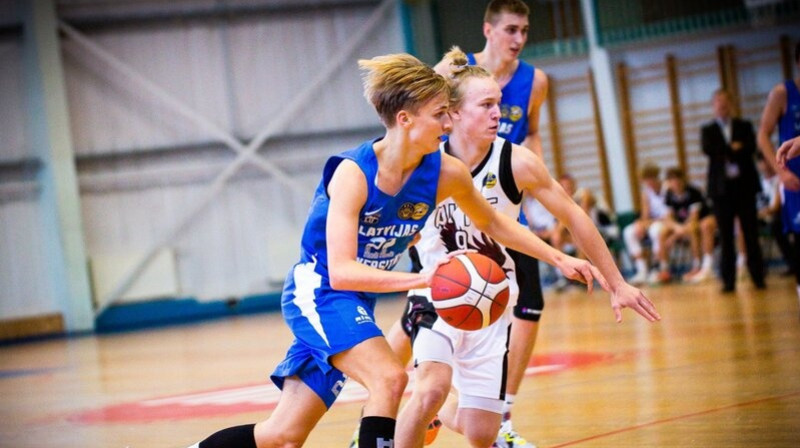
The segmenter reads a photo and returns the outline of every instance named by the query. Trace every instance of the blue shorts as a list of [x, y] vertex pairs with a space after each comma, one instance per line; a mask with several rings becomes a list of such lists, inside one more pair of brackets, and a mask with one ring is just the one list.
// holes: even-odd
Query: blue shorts
[[375, 299], [362, 293], [332, 290], [315, 270], [313, 263], [300, 263], [295, 266], [286, 281], [282, 298], [282, 313], [295, 338], [284, 359], [276, 368], [270, 378], [281, 389], [287, 376], [297, 376], [317, 394], [328, 407], [332, 405], [342, 388], [346, 379], [344, 374], [329, 363], [330, 357], [347, 350], [368, 339], [384, 335], [375, 323], [374, 313]]

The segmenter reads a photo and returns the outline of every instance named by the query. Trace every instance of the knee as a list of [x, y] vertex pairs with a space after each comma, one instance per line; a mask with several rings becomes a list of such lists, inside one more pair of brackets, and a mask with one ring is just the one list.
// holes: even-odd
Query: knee
[[414, 393], [418, 395], [424, 409], [440, 409], [446, 400], [450, 389], [449, 383], [443, 382], [430, 383], [418, 385]]
[[386, 369], [382, 372], [374, 388], [371, 388], [370, 393], [377, 391], [384, 393], [399, 402], [408, 382], [408, 376], [404, 369], [398, 366], [393, 366], [392, 368]]

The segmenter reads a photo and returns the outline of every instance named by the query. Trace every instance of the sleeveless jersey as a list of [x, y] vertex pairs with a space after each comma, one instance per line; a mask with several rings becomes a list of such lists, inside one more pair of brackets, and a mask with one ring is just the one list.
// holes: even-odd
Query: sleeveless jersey
[[646, 186], [644, 186], [644, 190], [648, 200], [650, 212], [649, 218], [654, 219], [660, 219], [665, 217], [668, 213], [668, 208], [665, 202], [665, 198], [657, 192], [653, 190]]
[[[785, 81], [785, 86], [787, 93], [787, 101], [786, 110], [778, 122], [779, 136], [780, 144], [795, 137], [800, 136], [800, 92], [792, 79]], [[800, 233], [800, 192], [787, 190], [782, 188], [783, 204], [782, 213], [785, 232], [791, 232]], [[788, 161], [787, 166], [795, 175], [800, 176], [800, 158], [793, 158]]]
[[[528, 110], [534, 78], [535, 67], [519, 59], [517, 69], [509, 82], [502, 88], [501, 111], [501, 117], [498, 131], [498, 135], [516, 144], [521, 144], [526, 138], [528, 131]], [[475, 55], [471, 53], [467, 55], [469, 65], [476, 65]]]
[[[368, 189], [367, 200], [359, 215], [357, 261], [368, 266], [384, 270], [391, 270], [397, 263], [413, 238], [420, 230], [435, 206], [441, 163], [441, 153], [436, 151], [423, 157], [420, 163], [397, 194], [393, 196], [382, 192], [376, 185], [378, 161], [373, 148], [374, 141], [368, 141], [356, 148], [332, 157], [326, 163], [321, 181], [315, 193], [308, 219], [301, 241], [301, 263], [315, 263], [314, 271], [321, 276], [321, 288], [330, 289], [326, 241], [326, 230], [328, 210], [330, 199], [327, 193], [327, 187], [336, 168], [345, 159], [353, 160], [362, 170], [366, 178]], [[363, 293], [372, 298], [376, 295]]]
[[[448, 198], [436, 206], [436, 209], [426, 222], [421, 234], [420, 241], [414, 246], [418, 248], [421, 263], [423, 267], [432, 265], [442, 258], [445, 254], [456, 250], [473, 249], [497, 262], [505, 271], [509, 281], [510, 300], [508, 305], [509, 309], [516, 303], [519, 289], [516, 281], [515, 264], [505, 248], [475, 227], [466, 215], [461, 211], [453, 200]], [[511, 143], [497, 136], [485, 158], [472, 172], [473, 184], [496, 210], [514, 219], [520, 215], [521, 192], [517, 189], [511, 169]], [[442, 142], [441, 150], [448, 152], [449, 142]]]

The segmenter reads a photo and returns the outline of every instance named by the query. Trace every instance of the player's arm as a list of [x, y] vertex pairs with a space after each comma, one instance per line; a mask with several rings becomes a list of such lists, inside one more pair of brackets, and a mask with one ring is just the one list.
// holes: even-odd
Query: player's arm
[[412, 273], [385, 271], [367, 266], [357, 261], [359, 214], [367, 199], [366, 177], [356, 163], [350, 160], [343, 160], [334, 173], [328, 186], [328, 194], [330, 198], [326, 230], [330, 283], [333, 288], [339, 290], [351, 290], [369, 292], [393, 292], [425, 287], [429, 284], [426, 275]]
[[769, 93], [762, 115], [757, 135], [758, 146], [767, 162], [776, 172], [780, 172], [780, 167], [776, 164], [775, 148], [772, 142], [771, 137], [778, 123], [780, 117], [783, 113], [784, 106], [786, 103], [787, 93], [784, 84], [778, 84]]
[[452, 156], [444, 154], [442, 158], [442, 166], [438, 194], [438, 201], [451, 197], [478, 229], [487, 234], [503, 245], [541, 260], [558, 268], [566, 277], [585, 282], [590, 285], [596, 277], [605, 289], [607, 284], [597, 269], [586, 261], [571, 257], [553, 248], [516, 221], [493, 208], [472, 184], [472, 179], [466, 166]]
[[649, 225], [650, 221], [651, 221], [650, 216], [650, 204], [649, 199], [644, 189], [640, 189], [640, 199], [639, 197], [640, 205], [640, 217], [639, 219]]
[[517, 186], [525, 194], [535, 198], [561, 223], [569, 230], [578, 246], [599, 269], [606, 279], [613, 291], [621, 285], [624, 281], [603, 239], [591, 219], [584, 211], [551, 176], [547, 168], [541, 159], [533, 156], [530, 152], [519, 146], [514, 146], [512, 156], [512, 169]]
[[542, 106], [547, 97], [549, 86], [549, 82], [546, 74], [541, 69], [535, 69], [534, 80], [528, 108], [528, 129], [527, 134], [521, 145], [532, 150], [540, 157], [543, 157], [543, 152], [541, 140], [541, 135], [539, 131], [540, 115], [541, 106]]
[[514, 146], [512, 156], [512, 167], [516, 183], [523, 192], [533, 196], [561, 222], [565, 225], [572, 235], [575, 243], [600, 271], [607, 281], [611, 292], [611, 302], [617, 321], [621, 321], [621, 308], [630, 307], [652, 322], [660, 318], [653, 305], [639, 290], [627, 284], [618, 269], [602, 237], [591, 219], [583, 210], [550, 175], [542, 160], [523, 148]]
[[757, 140], [759, 148], [765, 160], [779, 176], [781, 180], [788, 189], [796, 191], [800, 189], [800, 179], [785, 167], [778, 162], [776, 155], [776, 151], [771, 139], [771, 136], [776, 128], [781, 115], [785, 112], [785, 106], [787, 103], [787, 93], [784, 84], [778, 84], [769, 93], [762, 115], [759, 128], [757, 134]]

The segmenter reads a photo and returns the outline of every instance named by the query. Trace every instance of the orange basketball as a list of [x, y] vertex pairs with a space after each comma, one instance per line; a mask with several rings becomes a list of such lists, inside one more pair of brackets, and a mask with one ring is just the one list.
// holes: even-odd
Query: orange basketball
[[475, 253], [457, 255], [443, 265], [439, 266], [434, 275], [431, 287], [431, 296], [433, 304], [440, 318], [450, 325], [463, 330], [472, 331], [484, 328], [495, 322], [504, 313], [509, 297], [508, 282], [504, 271], [496, 262], [486, 256]]

